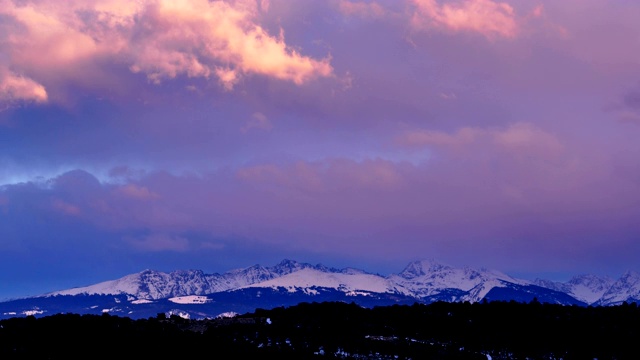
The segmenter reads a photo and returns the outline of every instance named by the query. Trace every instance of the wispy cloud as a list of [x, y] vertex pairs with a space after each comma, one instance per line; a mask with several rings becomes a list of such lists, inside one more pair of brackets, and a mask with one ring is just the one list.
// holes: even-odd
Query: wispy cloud
[[474, 147], [473, 151], [477, 151], [477, 145], [488, 146], [501, 149], [506, 153], [512, 154], [524, 152], [541, 156], [551, 156], [559, 154], [564, 148], [557, 137], [529, 123], [519, 122], [504, 128], [481, 128], [467, 127], [461, 128], [454, 132], [450, 133], [439, 131], [421, 130], [407, 131], [396, 138], [397, 143], [404, 146], [421, 147], [432, 147], [460, 151], [465, 147]]
[[376, 2], [353, 1], [345, 0], [340, 0], [337, 4], [338, 9], [342, 14], [350, 16], [358, 16], [366, 18], [381, 18], [388, 14], [388, 11], [381, 5]]
[[502, 37], [513, 38], [518, 34], [518, 26], [514, 8], [506, 2], [498, 2], [490, 0], [466, 0], [459, 2], [441, 4], [438, 0], [413, 0], [415, 11], [410, 24], [416, 29], [442, 29], [455, 32], [460, 31], [468, 31], [480, 33], [488, 38]]
[[272, 130], [273, 126], [267, 116], [259, 112], [257, 112], [252, 115], [250, 120], [240, 129], [243, 134], [253, 129], [258, 130], [268, 131]]

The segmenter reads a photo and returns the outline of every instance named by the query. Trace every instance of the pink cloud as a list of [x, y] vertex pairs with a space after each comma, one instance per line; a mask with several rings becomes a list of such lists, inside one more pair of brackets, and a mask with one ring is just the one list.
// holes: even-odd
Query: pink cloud
[[544, 15], [544, 5], [540, 4], [536, 6], [531, 13], [532, 16], [535, 17], [540, 17]]
[[460, 151], [462, 148], [476, 146], [480, 144], [487, 144], [494, 149], [511, 155], [522, 153], [535, 154], [546, 157], [554, 156], [560, 154], [564, 148], [556, 136], [541, 129], [530, 123], [518, 122], [503, 128], [486, 129], [469, 127], [460, 128], [455, 133], [448, 133], [439, 131], [421, 130], [410, 131], [396, 137], [396, 143], [403, 146], [418, 147], [433, 147]]
[[437, 146], [456, 147], [472, 143], [484, 131], [476, 129], [465, 127], [452, 134], [438, 131], [422, 130], [417, 130], [406, 132], [396, 139], [397, 142], [402, 145], [419, 147], [428, 146]]
[[489, 38], [500, 37], [513, 38], [518, 34], [518, 26], [513, 7], [506, 3], [489, 0], [466, 0], [456, 3], [439, 4], [437, 0], [413, 0], [416, 9], [410, 24], [417, 29], [439, 28], [454, 31], [470, 31], [479, 33]]
[[150, 200], [157, 199], [159, 196], [151, 191], [147, 188], [143, 186], [139, 186], [134, 184], [127, 184], [116, 189], [116, 192], [127, 197], [140, 200]]
[[503, 147], [509, 151], [529, 151], [552, 156], [559, 153], [563, 150], [563, 146], [557, 138], [552, 134], [546, 132], [530, 123], [524, 123], [520, 122], [511, 125], [507, 128], [503, 130], [493, 131], [489, 133], [495, 143]]
[[[573, 239], [588, 236], [597, 240], [585, 245], [594, 248], [607, 245], [611, 229], [635, 227], [637, 215], [637, 173], [625, 174], [611, 165], [611, 160], [589, 144], [558, 149], [559, 153], [544, 153], [549, 144], [566, 143], [549, 133], [525, 123], [499, 128], [482, 129], [476, 128], [421, 138], [420, 146], [431, 146], [436, 156], [418, 164], [380, 159], [354, 160], [343, 158], [329, 158], [315, 161], [267, 162], [195, 176], [148, 173], [125, 186], [103, 183], [80, 187], [79, 182], [54, 181], [51, 189], [41, 189], [33, 202], [44, 201], [49, 206], [51, 198], [63, 198], [58, 210], [70, 209], [69, 204], [83, 210], [78, 219], [110, 231], [133, 234], [125, 242], [139, 251], [186, 251], [199, 249], [199, 244], [183, 235], [191, 233], [210, 234], [215, 238], [252, 239], [261, 244], [274, 244], [312, 251], [334, 253], [356, 252], [365, 256], [409, 256], [438, 250], [450, 256], [463, 247], [488, 256], [497, 250], [518, 253], [534, 242], [541, 251], [569, 246], [562, 242], [568, 232]], [[120, 189], [137, 194], [158, 193], [157, 201], [143, 201], [123, 196]], [[10, 213], [21, 203], [21, 193], [8, 191]], [[142, 229], [155, 235], [138, 236]]]
[[79, 207], [59, 199], [55, 199], [52, 204], [53, 209], [66, 215], [76, 216], [81, 215], [81, 211]]
[[13, 96], [29, 100], [46, 101], [56, 87], [72, 82], [92, 86], [101, 81], [113, 85], [105, 64], [125, 66], [135, 73], [143, 73], [153, 84], [181, 76], [194, 78], [215, 79], [230, 91], [242, 76], [259, 75], [291, 82], [300, 85], [316, 78], [333, 76], [333, 69], [328, 58], [318, 60], [302, 55], [299, 50], [286, 45], [283, 31], [274, 37], [257, 23], [257, 12], [268, 8], [267, 1], [258, 7], [254, 1], [219, 1], [197, 0], [174, 1], [166, 0], [147, 0], [136, 2], [120, 0], [103, 0], [88, 2], [75, 1], [57, 2], [1, 0], [0, 14], [9, 19], [6, 26], [9, 33], [4, 49], [9, 59], [7, 67], [26, 75], [22, 77], [3, 77], [0, 90], [1, 97]]
[[238, 170], [237, 177], [249, 184], [253, 184], [263, 188], [271, 188], [275, 186], [280, 189], [294, 190], [306, 193], [315, 193], [340, 192], [350, 189], [383, 190], [393, 190], [403, 183], [403, 175], [396, 165], [389, 161], [378, 159], [372, 159], [359, 162], [353, 160], [336, 158], [317, 162], [306, 162], [300, 161], [284, 166], [280, 166], [273, 164], [265, 164], [248, 167]]
[[382, 6], [375, 2], [354, 2], [347, 0], [340, 0], [338, 3], [338, 10], [343, 14], [349, 16], [358, 16], [368, 18], [381, 18], [385, 16], [387, 12]]
[[29, 101], [33, 101], [39, 103], [46, 102], [48, 98], [47, 92], [43, 85], [40, 84], [29, 78], [24, 77], [9, 73], [5, 73], [4, 77], [0, 71], [0, 102]]

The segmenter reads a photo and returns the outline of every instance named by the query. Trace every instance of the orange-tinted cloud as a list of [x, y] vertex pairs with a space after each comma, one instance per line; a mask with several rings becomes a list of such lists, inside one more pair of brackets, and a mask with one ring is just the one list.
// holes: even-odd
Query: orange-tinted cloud
[[456, 32], [461, 31], [470, 31], [479, 33], [489, 38], [501, 37], [512, 38], [519, 32], [514, 9], [507, 3], [488, 0], [465, 0], [461, 2], [440, 4], [437, 0], [412, 0], [416, 8], [410, 24], [416, 29], [427, 29], [431, 28], [442, 29]]
[[56, 2], [0, 0], [0, 15], [8, 19], [3, 26], [8, 34], [2, 41], [9, 63], [4, 67], [25, 75], [0, 78], [0, 101], [9, 97], [42, 102], [50, 99], [52, 89], [70, 82], [95, 84], [101, 77], [108, 78], [108, 65], [125, 66], [135, 73], [142, 73], [152, 82], [156, 83], [181, 76], [214, 79], [220, 82], [225, 89], [230, 90], [242, 76], [255, 74], [291, 82], [300, 85], [314, 78], [331, 76], [333, 71], [328, 58], [318, 60], [304, 55], [285, 43], [283, 30], [278, 36], [273, 36], [258, 24], [256, 18], [257, 12], [268, 8], [266, 1], [260, 6], [247, 6], [247, 1], [169, 0], [147, 0], [132, 2], [123, 0], [75, 1]]
[[46, 102], [48, 98], [47, 92], [43, 85], [40, 84], [29, 78], [28, 78], [9, 73], [2, 76], [0, 73], [0, 102], [10, 102], [22, 100], [27, 101]]

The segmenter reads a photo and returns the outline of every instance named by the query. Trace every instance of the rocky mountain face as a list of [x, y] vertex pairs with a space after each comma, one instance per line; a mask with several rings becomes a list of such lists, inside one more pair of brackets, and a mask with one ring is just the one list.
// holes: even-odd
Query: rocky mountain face
[[308, 268], [314, 268], [324, 271], [337, 271], [320, 265], [315, 266], [290, 260], [285, 260], [272, 267], [264, 267], [260, 265], [256, 265], [246, 268], [234, 270], [221, 274], [206, 274], [199, 270], [180, 270], [167, 273], [151, 270], [145, 270], [139, 273], [128, 275], [116, 280], [107, 281], [93, 285], [53, 292], [45, 296], [86, 294], [91, 295], [111, 295], [126, 294], [139, 299], [155, 300], [190, 295], [203, 295], [241, 288], [245, 286], [266, 281]]
[[611, 287], [614, 284], [615, 280], [607, 277], [601, 277], [588, 274], [573, 276], [569, 281], [563, 283], [561, 282], [555, 282], [547, 280], [537, 279], [533, 282], [537, 285], [565, 293], [574, 297], [575, 298], [588, 304], [596, 304]]
[[598, 301], [595, 302], [595, 305], [600, 305], [604, 306], [611, 305], [618, 305], [627, 302], [638, 302], [640, 299], [640, 274], [636, 272], [631, 271], [627, 272], [610, 286]]
[[534, 300], [565, 305], [590, 305], [605, 306], [640, 301], [640, 274], [629, 271], [618, 280], [590, 275], [577, 276], [564, 283], [539, 279], [532, 281], [517, 279], [495, 270], [464, 268], [457, 268], [429, 260], [412, 262], [400, 273], [383, 276], [352, 268], [336, 269], [289, 260], [285, 260], [274, 266], [268, 267], [256, 265], [219, 274], [206, 274], [199, 270], [183, 270], [167, 273], [149, 270], [89, 286], [59, 291], [36, 297], [0, 303], [0, 317], [43, 314], [54, 309], [78, 312], [76, 304], [83, 303], [82, 311], [123, 313], [129, 316], [151, 314], [155, 311], [206, 317], [214, 313], [252, 311], [252, 306], [266, 308], [307, 301], [351, 301], [372, 306], [399, 303], [429, 303], [437, 301], [460, 302], [477, 302], [485, 300], [513, 300], [527, 302]]
[[616, 281], [610, 278], [591, 275], [578, 275], [563, 283], [540, 279], [532, 281], [517, 279], [495, 270], [464, 268], [456, 268], [431, 260], [416, 261], [407, 265], [402, 272], [385, 277], [353, 268], [336, 269], [289, 260], [284, 260], [277, 265], [269, 267], [257, 265], [220, 274], [206, 274], [199, 270], [181, 270], [168, 273], [150, 270], [85, 287], [75, 288], [51, 293], [46, 296], [83, 294], [94, 295], [116, 295], [125, 294], [138, 299], [156, 300], [189, 295], [205, 295], [250, 287], [286, 288], [293, 291], [317, 287], [331, 288], [343, 291], [363, 291], [406, 295], [422, 302], [430, 302], [439, 300], [476, 302], [482, 300], [493, 288], [537, 287], [566, 294], [580, 302], [590, 305], [612, 305], [640, 299], [640, 274], [630, 271]]

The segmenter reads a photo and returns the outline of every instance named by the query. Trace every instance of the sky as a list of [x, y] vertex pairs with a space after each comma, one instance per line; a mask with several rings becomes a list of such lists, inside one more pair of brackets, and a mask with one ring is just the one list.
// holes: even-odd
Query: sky
[[113, 279], [142, 270], [200, 269], [211, 274], [256, 264], [273, 265], [285, 258], [337, 267], [355, 267], [384, 275], [400, 272], [409, 261], [431, 258], [451, 265], [498, 269], [513, 276], [566, 280], [572, 275], [587, 273], [616, 277], [629, 270], [640, 271], [640, 2], [623, 0], [308, 0], [98, 0], [92, 1], [0, 0], [0, 299], [27, 296]]

